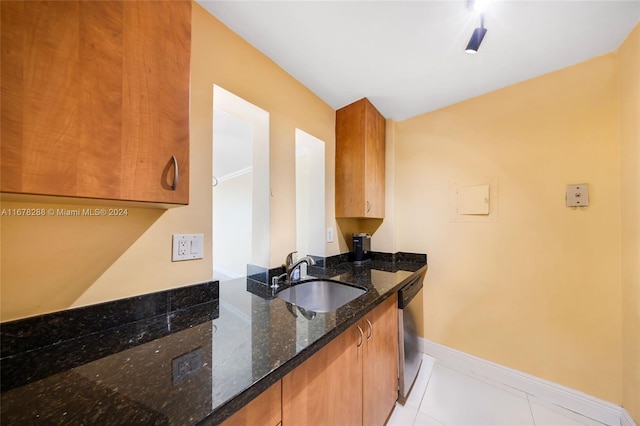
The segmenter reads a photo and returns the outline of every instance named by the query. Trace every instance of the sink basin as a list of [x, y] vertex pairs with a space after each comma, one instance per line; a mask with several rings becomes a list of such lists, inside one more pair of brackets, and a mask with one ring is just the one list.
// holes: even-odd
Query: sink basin
[[333, 311], [367, 292], [367, 290], [336, 281], [316, 279], [309, 281], [303, 281], [281, 291], [276, 296], [285, 301], [310, 311], [321, 312], [328, 312]]

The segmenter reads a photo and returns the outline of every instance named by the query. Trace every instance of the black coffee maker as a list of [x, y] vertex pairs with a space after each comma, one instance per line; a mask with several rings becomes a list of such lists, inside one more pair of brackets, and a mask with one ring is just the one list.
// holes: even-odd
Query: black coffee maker
[[351, 253], [352, 261], [357, 265], [365, 263], [371, 261], [371, 235], [367, 233], [354, 233], [353, 236], [353, 252]]

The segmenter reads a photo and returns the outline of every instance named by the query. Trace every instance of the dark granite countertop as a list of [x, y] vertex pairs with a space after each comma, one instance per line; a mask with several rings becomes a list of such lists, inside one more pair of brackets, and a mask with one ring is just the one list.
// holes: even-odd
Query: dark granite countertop
[[19, 424], [217, 424], [235, 412], [306, 359], [413, 278], [426, 274], [426, 258], [423, 254], [376, 259], [363, 266], [346, 263], [325, 264], [323, 268], [309, 267], [309, 275], [320, 278], [331, 278], [364, 287], [368, 292], [333, 312], [309, 314], [273, 296], [266, 285], [246, 278], [219, 283], [214, 282], [0, 324], [2, 355], [0, 359], [1, 387], [0, 423], [4, 425]]

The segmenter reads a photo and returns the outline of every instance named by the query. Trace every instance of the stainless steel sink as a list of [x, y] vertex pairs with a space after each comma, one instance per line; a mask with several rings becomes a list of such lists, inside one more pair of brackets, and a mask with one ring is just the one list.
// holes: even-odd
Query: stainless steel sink
[[310, 281], [303, 281], [281, 291], [277, 295], [278, 298], [309, 311], [320, 312], [329, 312], [337, 309], [367, 292], [367, 290], [340, 282], [329, 280], [315, 279]]

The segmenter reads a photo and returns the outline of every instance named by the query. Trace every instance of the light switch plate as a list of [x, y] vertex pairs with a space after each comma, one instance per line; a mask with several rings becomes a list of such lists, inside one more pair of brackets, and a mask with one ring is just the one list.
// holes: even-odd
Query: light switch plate
[[566, 196], [566, 207], [585, 207], [589, 205], [589, 191], [588, 184], [574, 184], [572, 185], [567, 185]]
[[203, 246], [204, 234], [173, 234], [173, 238], [172, 261], [179, 261], [199, 259], [203, 259]]
[[333, 228], [329, 227], [328, 229], [327, 227], [327, 235], [326, 242], [329, 243], [333, 242], [334, 238], [334, 235]]

